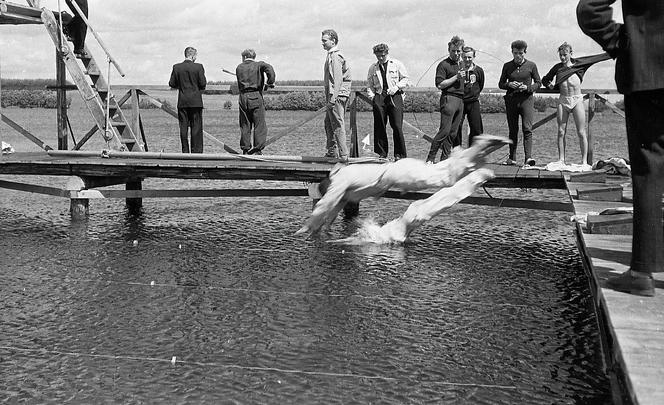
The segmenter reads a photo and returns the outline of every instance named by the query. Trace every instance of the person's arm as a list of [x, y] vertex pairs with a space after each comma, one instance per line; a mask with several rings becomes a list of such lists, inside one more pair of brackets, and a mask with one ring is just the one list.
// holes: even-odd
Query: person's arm
[[174, 65], [169, 81], [169, 87], [175, 89], [179, 88], [179, 86], [177, 78], [175, 66]]
[[482, 68], [478, 67], [476, 70], [477, 80], [479, 88], [479, 91], [477, 92], [481, 92], [483, 90], [485, 82], [485, 77], [484, 72]]
[[507, 90], [509, 89], [508, 85], [507, 68], [507, 64], [505, 64], [502, 69], [500, 78], [499, 79], [498, 86], [500, 89]]
[[330, 99], [330, 103], [336, 103], [342, 84], [343, 79], [342, 62], [338, 52], [334, 52], [331, 58], [330, 63], [330, 73], [332, 77], [332, 84], [333, 86], [332, 91], [332, 95]]
[[557, 72], [560, 65], [561, 64], [555, 64], [549, 71], [542, 79], [542, 85], [546, 86], [547, 88], [552, 89], [554, 88], [553, 80], [556, 75]]
[[[444, 79], [439, 82], [438, 84], [437, 82], [437, 86], [440, 90], [444, 90], [452, 86], [459, 80], [460, 80], [458, 73], [448, 78], [445, 76], [447, 76], [447, 72], [445, 68], [441, 65], [443, 73], [441, 77]], [[438, 82], [438, 75], [437, 73], [436, 80]]]
[[272, 66], [265, 62], [261, 61], [259, 67], [260, 77], [262, 78], [264, 73], [267, 80], [262, 90], [265, 91], [269, 88], [273, 88], [276, 80], [276, 75], [274, 70]]
[[200, 91], [205, 90], [207, 83], [206, 76], [205, 78], [205, 73], [203, 65], [200, 65], [200, 73], [198, 76], [199, 81], [198, 86]]
[[621, 43], [624, 43], [623, 24], [617, 23], [613, 18], [613, 10], [612, 5], [617, 0], [580, 0], [576, 8], [577, 19], [579, 26], [583, 32], [597, 42], [612, 58], [616, 57], [621, 47]]
[[374, 80], [376, 80], [375, 75], [375, 64], [372, 64], [369, 68], [367, 75], [367, 86], [366, 91], [367, 95], [371, 100], [375, 96], [374, 87]]
[[528, 85], [526, 91], [531, 92], [535, 92], [541, 87], [542, 83], [542, 81], [538, 72], [537, 66], [533, 63], [532, 71], [531, 73], [532, 83], [529, 87]]
[[399, 74], [397, 85], [398, 89], [396, 90], [403, 90], [408, 87], [410, 87], [410, 81], [409, 76], [407, 70], [405, 66], [402, 62], [399, 61], [398, 72], [398, 76]]

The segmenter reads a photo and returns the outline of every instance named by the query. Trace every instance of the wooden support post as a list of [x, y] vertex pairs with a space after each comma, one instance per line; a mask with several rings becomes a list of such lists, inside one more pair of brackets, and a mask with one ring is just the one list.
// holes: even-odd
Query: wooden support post
[[83, 198], [70, 198], [70, 212], [72, 220], [78, 221], [79, 220], [84, 220], [88, 218], [89, 212], [89, 199]]
[[65, 88], [66, 82], [66, 66], [61, 57], [60, 50], [56, 48], [56, 84], [57, 88], [56, 92], [57, 114], [57, 120], [58, 150], [68, 150], [68, 133], [69, 131], [67, 123], [68, 119], [67, 114], [67, 92]]
[[350, 157], [360, 157], [359, 150], [358, 136], [357, 121], [357, 101], [356, 92], [352, 92], [350, 102], [350, 112], [351, 144], [350, 153]]
[[[137, 213], [141, 211], [142, 205], [142, 198], [126, 198], [126, 206], [128, 210], [132, 213]], [[126, 184], [126, 190], [142, 190], [142, 182], [141, 178], [136, 180], [128, 181]]]
[[588, 113], [587, 132], [588, 148], [587, 163], [591, 166], [593, 163], [593, 139], [591, 129], [591, 123], [594, 117], [595, 113], [595, 104], [596, 100], [595, 93], [589, 93], [588, 106]]

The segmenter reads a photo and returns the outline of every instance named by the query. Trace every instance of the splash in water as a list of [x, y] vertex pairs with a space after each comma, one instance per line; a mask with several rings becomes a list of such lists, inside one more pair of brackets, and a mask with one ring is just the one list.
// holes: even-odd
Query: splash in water
[[393, 163], [377, 164], [339, 165], [330, 173], [330, 184], [325, 194], [316, 205], [310, 217], [296, 234], [311, 234], [320, 230], [324, 225], [332, 222], [347, 202], [356, 202], [369, 197], [379, 197], [390, 189], [400, 190], [405, 192], [432, 189], [440, 189], [427, 199], [413, 202], [402, 216], [380, 227], [366, 226], [360, 231], [364, 236], [364, 240], [377, 243], [403, 242], [414, 229], [474, 192], [477, 187], [493, 177], [493, 171], [482, 167], [486, 164], [486, 156], [510, 142], [506, 138], [489, 135], [476, 136], [472, 146], [464, 150], [455, 149], [448, 159], [431, 166], [420, 160], [406, 158]]

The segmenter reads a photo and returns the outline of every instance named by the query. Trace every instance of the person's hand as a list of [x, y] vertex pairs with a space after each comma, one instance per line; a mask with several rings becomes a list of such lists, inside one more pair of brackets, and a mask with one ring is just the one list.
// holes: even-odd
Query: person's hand
[[551, 83], [548, 83], [546, 87], [551, 90], [555, 89], [554, 88], [554, 84], [550, 82]]
[[512, 88], [513, 89], [519, 89], [522, 85], [522, 83], [517, 81], [511, 81], [513, 82], [508, 82], [508, 87]]
[[465, 81], [465, 71], [463, 70], [459, 70], [457, 73], [456, 77], [458, 81]]
[[399, 89], [398, 87], [391, 87], [387, 89], [387, 94], [391, 96], [396, 94]]
[[522, 91], [526, 91], [528, 88], [528, 86], [524, 84], [520, 84], [518, 88], [517, 89]]

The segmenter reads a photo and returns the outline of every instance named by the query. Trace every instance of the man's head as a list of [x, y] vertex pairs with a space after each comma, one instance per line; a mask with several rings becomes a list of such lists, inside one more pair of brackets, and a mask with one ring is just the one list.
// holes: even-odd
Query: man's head
[[252, 49], [246, 49], [241, 52], [242, 60], [244, 61], [248, 59], [255, 59], [256, 55], [256, 52]]
[[458, 36], [453, 36], [448, 44], [448, 50], [450, 59], [454, 61], [459, 61], [463, 46], [464, 46], [464, 40]]
[[566, 63], [570, 61], [571, 60], [572, 50], [572, 46], [566, 42], [562, 43], [558, 48], [559, 59], [560, 57], [561, 62]]
[[515, 63], [520, 64], [525, 60], [525, 56], [527, 49], [527, 43], [522, 40], [516, 40], [511, 43], [511, 49], [513, 57]]
[[197, 56], [197, 51], [195, 48], [191, 47], [186, 47], [184, 51], [184, 54], [185, 58], [190, 60], [195, 61]]
[[327, 29], [322, 31], [321, 35], [321, 39], [322, 45], [325, 50], [329, 50], [331, 49], [338, 44], [338, 35], [335, 30], [329, 29]]
[[384, 63], [388, 60], [389, 48], [387, 44], [381, 43], [376, 45], [373, 48], [373, 52], [377, 59], [379, 63]]
[[475, 52], [474, 48], [468, 46], [464, 46], [462, 49], [462, 58], [466, 67], [468, 68], [472, 66], [474, 62], [475, 56]]

